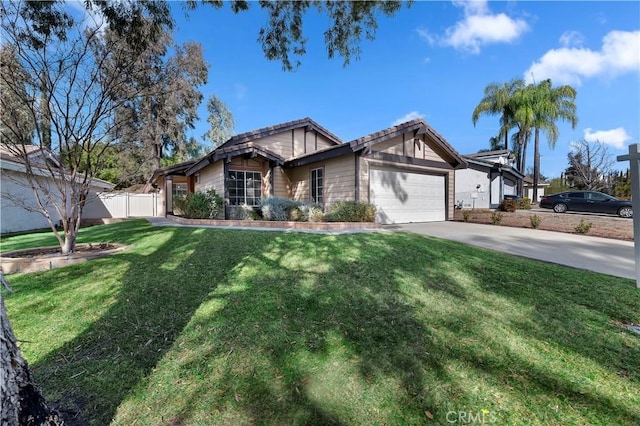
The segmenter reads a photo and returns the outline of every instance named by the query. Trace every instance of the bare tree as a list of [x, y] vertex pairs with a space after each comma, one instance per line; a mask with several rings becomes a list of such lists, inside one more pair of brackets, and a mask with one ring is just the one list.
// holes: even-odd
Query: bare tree
[[[2, 55], [0, 82], [4, 93], [0, 101], [3, 138], [2, 148], [19, 163], [26, 178], [25, 190], [33, 192], [33, 201], [28, 205], [14, 195], [12, 201], [30, 210], [39, 212], [46, 218], [64, 254], [74, 251], [82, 211], [89, 195], [92, 182], [105, 151], [111, 145], [108, 135], [123, 124], [113, 112], [129, 99], [121, 95], [130, 89], [125, 84], [137, 70], [130, 52], [124, 51], [112, 38], [105, 37], [102, 26], [85, 24], [58, 36], [54, 32], [43, 30], [39, 33], [24, 31], [34, 26], [33, 15], [28, 9], [32, 3], [18, 2], [3, 2], [2, 29], [3, 50], [11, 46], [10, 54]], [[48, 13], [57, 13], [63, 17], [62, 5], [54, 3], [49, 5]], [[108, 62], [121, 72], [106, 74], [104, 65]], [[20, 108], [20, 114], [10, 114], [17, 104]], [[147, 46], [140, 40], [141, 50]], [[34, 156], [34, 148], [41, 150]]]
[[566, 176], [572, 187], [580, 189], [593, 190], [601, 190], [607, 188], [607, 183], [605, 176], [609, 175], [614, 164], [614, 160], [612, 156], [609, 152], [609, 147], [605, 143], [598, 141], [588, 141], [584, 140], [570, 144], [572, 151], [568, 153], [569, 167], [566, 171]]

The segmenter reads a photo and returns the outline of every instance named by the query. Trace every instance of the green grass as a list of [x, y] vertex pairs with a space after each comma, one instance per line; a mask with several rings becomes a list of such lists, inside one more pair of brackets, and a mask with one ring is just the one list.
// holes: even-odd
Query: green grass
[[[621, 322], [640, 323], [640, 291], [628, 280], [518, 258], [442, 240], [407, 234], [356, 234], [340, 236], [184, 228], [152, 228], [142, 220], [84, 229], [79, 241], [109, 241], [135, 244], [127, 251], [71, 267], [40, 273], [9, 276], [15, 293], [6, 297], [7, 308], [24, 353], [48, 399], [64, 410], [80, 413], [81, 420], [91, 424], [141, 425], [218, 424], [450, 424], [475, 423], [552, 425], [564, 424], [629, 425], [640, 424], [640, 337], [619, 326]], [[3, 239], [3, 250], [53, 244], [47, 233]]]

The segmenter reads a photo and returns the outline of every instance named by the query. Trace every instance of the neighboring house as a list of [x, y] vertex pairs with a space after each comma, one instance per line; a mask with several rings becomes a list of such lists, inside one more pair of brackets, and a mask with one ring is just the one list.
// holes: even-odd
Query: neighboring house
[[455, 183], [455, 198], [457, 206], [464, 208], [497, 208], [506, 196], [516, 196], [518, 184], [524, 177], [518, 170], [513, 167], [514, 159], [509, 150], [498, 150], [465, 155], [464, 158], [468, 164], [468, 169], [456, 170]]
[[[39, 210], [35, 194], [27, 178], [25, 165], [21, 159], [17, 157], [4, 145], [0, 143], [0, 216], [1, 234], [29, 231], [49, 228], [49, 223], [43, 214]], [[32, 167], [33, 173], [37, 175], [41, 186], [45, 188], [50, 188], [53, 201], [57, 203], [60, 199], [59, 191], [56, 191], [57, 185], [47, 168], [54, 170], [59, 168], [60, 164], [51, 151], [32, 145], [25, 145], [25, 152], [29, 159], [29, 164], [42, 166]], [[92, 180], [90, 197], [99, 191], [111, 190], [115, 185], [95, 178]], [[59, 222], [61, 218], [51, 203], [47, 209], [54, 222]], [[46, 199], [41, 190], [39, 194], [42, 200]]]
[[370, 202], [378, 207], [377, 221], [384, 223], [398, 223], [432, 221], [442, 221], [453, 218], [454, 200], [454, 170], [467, 166], [465, 160], [435, 131], [421, 119], [410, 121], [346, 143], [308, 117], [234, 136], [209, 154], [199, 159], [156, 170], [149, 184], [162, 192], [167, 214], [173, 214], [173, 199], [176, 195], [213, 188], [225, 199], [224, 218], [230, 218], [231, 209], [241, 205], [257, 206], [263, 197], [273, 196], [320, 203], [325, 209], [338, 200], [356, 200]]
[[523, 192], [524, 196], [529, 198], [535, 203], [539, 203], [541, 198], [541, 197], [545, 195], [545, 189], [550, 186], [550, 183], [539, 180], [538, 183], [538, 194], [537, 200], [533, 200], [533, 180], [532, 176], [528, 175], [523, 178]]

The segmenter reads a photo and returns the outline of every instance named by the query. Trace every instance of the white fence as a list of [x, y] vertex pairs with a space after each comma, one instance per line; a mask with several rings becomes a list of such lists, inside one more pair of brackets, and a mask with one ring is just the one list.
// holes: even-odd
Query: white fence
[[162, 197], [157, 193], [142, 194], [128, 193], [98, 193], [90, 197], [85, 205], [82, 216], [84, 219], [123, 218], [138, 217], [153, 217], [164, 216], [164, 210], [162, 204]]

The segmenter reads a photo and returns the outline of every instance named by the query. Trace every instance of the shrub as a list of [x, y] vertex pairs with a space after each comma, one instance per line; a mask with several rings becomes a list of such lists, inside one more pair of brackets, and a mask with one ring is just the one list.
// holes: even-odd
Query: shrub
[[245, 204], [238, 206], [233, 206], [229, 208], [229, 218], [233, 220], [257, 220], [260, 218], [258, 213], [254, 209], [253, 207]]
[[531, 208], [531, 199], [527, 197], [520, 198], [517, 202], [518, 209], [525, 210], [530, 210]]
[[464, 222], [468, 222], [470, 218], [471, 212], [470, 210], [463, 210], [462, 214], [463, 220]]
[[495, 211], [494, 210], [491, 214], [491, 221], [493, 225], [500, 225], [503, 218], [503, 213]]
[[516, 200], [512, 199], [503, 199], [502, 204], [501, 202], [500, 208], [502, 211], [509, 212], [515, 212], [518, 206], [518, 202]]
[[592, 226], [591, 222], [586, 223], [585, 224], [584, 219], [581, 219], [580, 223], [574, 227], [575, 231], [580, 234], [587, 234], [590, 230]]
[[542, 220], [538, 215], [534, 214], [535, 215], [530, 216], [530, 221], [532, 228], [537, 229], [538, 229], [541, 224]]
[[354, 201], [339, 201], [334, 203], [330, 206], [329, 210], [325, 216], [325, 220], [333, 222], [375, 222], [376, 208], [371, 204], [366, 202]]
[[323, 209], [316, 205], [311, 205], [309, 209], [308, 217], [308, 221], [313, 222], [321, 222], [325, 220], [324, 215]]
[[260, 203], [260, 209], [262, 213], [262, 217], [266, 220], [273, 221], [287, 221], [292, 220], [291, 215], [291, 211], [301, 205], [301, 202], [283, 198], [275, 197], [270, 197], [266, 198], [263, 198]]
[[323, 220], [324, 214], [320, 205], [313, 203], [307, 203], [299, 201], [275, 197], [261, 199], [260, 207], [260, 211], [264, 220], [279, 221], [309, 221], [318, 222]]
[[209, 219], [217, 217], [221, 210], [223, 205], [223, 199], [216, 193], [215, 189], [210, 189], [204, 192], [199, 191], [194, 193], [189, 193], [183, 197], [176, 197], [174, 200], [174, 205], [177, 213], [188, 218], [197, 219]]

